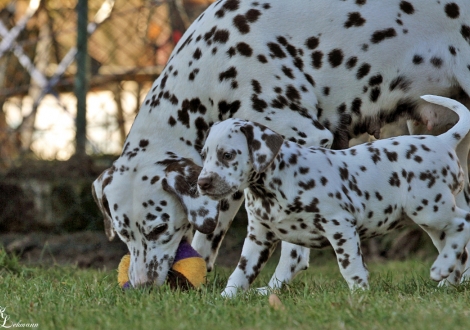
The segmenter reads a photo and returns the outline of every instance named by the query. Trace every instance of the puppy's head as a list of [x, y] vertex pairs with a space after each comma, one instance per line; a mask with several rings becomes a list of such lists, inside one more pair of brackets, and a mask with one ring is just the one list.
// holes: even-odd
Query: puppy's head
[[198, 188], [200, 193], [215, 199], [221, 199], [247, 187], [253, 172], [260, 173], [264, 172], [274, 160], [282, 146], [283, 140], [282, 136], [262, 125], [247, 121], [232, 118], [215, 124], [211, 127], [201, 153], [203, 160], [203, 168], [198, 179]]

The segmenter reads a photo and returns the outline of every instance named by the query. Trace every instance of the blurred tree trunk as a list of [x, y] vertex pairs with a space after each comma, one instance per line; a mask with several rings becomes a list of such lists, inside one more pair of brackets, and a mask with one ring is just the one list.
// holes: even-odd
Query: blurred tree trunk
[[[42, 8], [37, 14], [37, 25], [39, 29], [39, 34], [34, 59], [35, 68], [42, 73], [46, 72], [49, 61], [49, 50], [51, 46], [51, 31], [47, 23], [48, 15], [45, 8]], [[39, 104], [34, 100], [37, 100], [46, 86], [41, 86], [38, 82], [33, 79], [32, 78], [28, 92], [28, 96], [32, 99], [33, 103], [30, 114], [26, 115], [22, 124], [21, 134], [22, 146], [22, 152], [29, 152], [31, 149], [35, 127], [36, 116]]]
[[122, 92], [121, 94], [122, 88], [120, 82], [119, 82], [112, 84], [112, 90], [117, 110], [117, 121], [120, 139], [120, 144], [123, 146], [126, 138], [125, 120], [124, 117], [124, 111], [122, 103]]
[[181, 0], [168, 0], [169, 16], [172, 33], [172, 39], [175, 46], [183, 34], [189, 26], [190, 22], [189, 22], [183, 5]]

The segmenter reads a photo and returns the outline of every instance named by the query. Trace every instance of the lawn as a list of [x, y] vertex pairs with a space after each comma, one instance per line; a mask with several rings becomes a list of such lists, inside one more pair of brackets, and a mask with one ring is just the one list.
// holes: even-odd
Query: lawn
[[[249, 292], [230, 300], [221, 298], [220, 294], [230, 273], [229, 269], [216, 268], [208, 277], [208, 284], [203, 289], [186, 292], [172, 291], [167, 287], [151, 290], [130, 290], [123, 293], [116, 283], [116, 271], [83, 270], [71, 267], [33, 268], [19, 265], [17, 261], [0, 250], [0, 306], [6, 308], [4, 313], [10, 317], [9, 322], [24, 324], [38, 324], [40, 329], [221, 329], [451, 329], [470, 329], [470, 283], [454, 288], [439, 288], [429, 278], [429, 268], [432, 262], [414, 259], [404, 262], [369, 263], [371, 291], [350, 293], [341, 275], [334, 260], [313, 264], [290, 285], [276, 293], [284, 305], [277, 310], [269, 305], [268, 297]], [[271, 269], [262, 273], [254, 286], [262, 286], [267, 282], [272, 271], [272, 265]]]

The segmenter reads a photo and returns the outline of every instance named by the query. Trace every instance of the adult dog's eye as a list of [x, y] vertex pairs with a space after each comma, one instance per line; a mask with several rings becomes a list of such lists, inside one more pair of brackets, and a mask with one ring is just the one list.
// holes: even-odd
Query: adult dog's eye
[[227, 153], [229, 152], [223, 154], [223, 159], [225, 160], [229, 160], [233, 159], [234, 155], [233, 153]]
[[155, 228], [149, 233], [145, 235], [148, 241], [149, 240], [154, 240], [158, 239], [159, 236], [168, 229], [168, 225], [166, 224], [161, 224]]

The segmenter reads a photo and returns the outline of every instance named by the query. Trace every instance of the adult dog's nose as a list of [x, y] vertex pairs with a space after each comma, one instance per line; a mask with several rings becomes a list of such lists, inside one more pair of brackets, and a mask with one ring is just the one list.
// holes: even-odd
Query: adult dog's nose
[[206, 190], [210, 188], [211, 188], [212, 184], [212, 177], [208, 176], [210, 177], [202, 177], [198, 178], [198, 186], [199, 186], [201, 190]]

